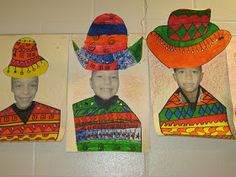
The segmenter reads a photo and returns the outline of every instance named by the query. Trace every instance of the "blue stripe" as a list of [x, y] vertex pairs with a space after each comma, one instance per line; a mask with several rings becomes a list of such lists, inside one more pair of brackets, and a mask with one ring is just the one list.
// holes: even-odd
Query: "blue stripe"
[[93, 23], [90, 27], [89, 32], [88, 30], [88, 35], [90, 36], [105, 35], [122, 34], [127, 35], [127, 30], [125, 25], [123, 24], [95, 24]]
[[76, 142], [86, 141], [91, 140], [102, 140], [106, 139], [121, 140], [141, 140], [141, 128], [128, 128], [126, 129], [101, 129], [83, 130], [77, 130], [76, 133]]
[[110, 64], [114, 62], [118, 62], [118, 69], [123, 70], [132, 66], [136, 64], [136, 60], [135, 59], [128, 49], [116, 52], [116, 53], [105, 55], [99, 55], [93, 54], [85, 49], [83, 48], [81, 48], [79, 52], [75, 53], [77, 54], [77, 57], [83, 67], [86, 68], [88, 61], [89, 60], [101, 64]]

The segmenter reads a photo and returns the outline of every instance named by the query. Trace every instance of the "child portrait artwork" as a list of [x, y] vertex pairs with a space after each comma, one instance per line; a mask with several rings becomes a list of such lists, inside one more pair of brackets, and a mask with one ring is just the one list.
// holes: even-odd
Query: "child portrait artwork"
[[[123, 20], [117, 14], [103, 14], [95, 18], [90, 28], [85, 40], [78, 36], [73, 36], [73, 57], [69, 61], [75, 64], [69, 64], [69, 82], [68, 89], [69, 95], [68, 97], [69, 101], [68, 107], [69, 113], [67, 130], [69, 139], [67, 147], [68, 151], [113, 151], [142, 152], [145, 145], [143, 145], [143, 138], [147, 136], [143, 129], [146, 131], [147, 124], [144, 120], [146, 108], [136, 111], [140, 108], [133, 106], [141, 104], [148, 103], [147, 94], [148, 89], [147, 85], [140, 85], [140, 82], [147, 83], [147, 77], [142, 77], [140, 72], [148, 72], [141, 61], [142, 55], [142, 38], [131, 40], [131, 45], [127, 46], [128, 42], [127, 30]], [[85, 41], [83, 47], [78, 48], [81, 41]], [[140, 98], [134, 98], [138, 91]], [[140, 87], [135, 90], [135, 86]], [[74, 131], [70, 130], [73, 126]], [[143, 97], [143, 103], [141, 100]]]
[[[153, 113], [155, 120], [156, 131], [162, 135], [172, 135], [199, 137], [217, 138], [230, 139], [234, 138], [233, 133], [232, 119], [231, 98], [229, 94], [230, 89], [226, 57], [224, 50], [230, 41], [231, 35], [228, 31], [221, 29], [210, 21], [211, 13], [211, 9], [202, 10], [178, 9], [170, 14], [167, 25], [159, 26], [149, 33], [147, 40], [147, 44], [149, 48], [159, 62], [158, 64], [154, 62], [152, 68], [152, 76], [153, 82], [158, 82], [152, 84]], [[160, 75], [163, 75], [164, 81], [156, 81]], [[164, 84], [167, 89], [163, 91]], [[167, 91], [170, 96], [167, 96]], [[158, 71], [160, 73], [155, 75]]]
[[[10, 52], [6, 52], [6, 56], [2, 54], [3, 61], [6, 65], [8, 59], [8, 65], [3, 68], [2, 69], [4, 75], [1, 75], [1, 82], [4, 86], [5, 94], [1, 93], [0, 129], [0, 142], [4, 142], [37, 141], [37, 142], [44, 141], [57, 141], [61, 140], [63, 133], [61, 122], [65, 122], [61, 120], [62, 118], [61, 110], [42, 101], [38, 102], [36, 98], [38, 93], [42, 92], [40, 85], [45, 84], [45, 82], [41, 80], [42, 75], [46, 75], [48, 70], [50, 69], [53, 62], [50, 63], [41, 53], [39, 49], [36, 41], [33, 37], [21, 36], [13, 45], [12, 49], [8, 48]], [[4, 36], [4, 41], [11, 40], [17, 36]], [[11, 51], [11, 58], [5, 58]], [[46, 92], [44, 96], [45, 97], [50, 93]], [[8, 76], [8, 80], [3, 78]], [[10, 92], [12, 96], [9, 96]], [[11, 100], [14, 103], [10, 103]]]

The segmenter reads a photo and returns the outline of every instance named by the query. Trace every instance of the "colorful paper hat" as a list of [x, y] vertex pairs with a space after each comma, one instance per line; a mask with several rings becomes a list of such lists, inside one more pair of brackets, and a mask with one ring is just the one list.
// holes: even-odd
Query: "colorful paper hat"
[[80, 50], [73, 40], [73, 46], [79, 61], [84, 68], [88, 70], [119, 70], [125, 69], [137, 63], [141, 60], [142, 54], [142, 42], [143, 38], [141, 38], [132, 46], [128, 48], [127, 45], [127, 30], [123, 20], [119, 16], [109, 13], [111, 14], [103, 14], [97, 17], [93, 22], [89, 30], [83, 47]]
[[180, 9], [175, 11], [170, 14], [167, 26], [159, 26], [150, 33], [147, 38], [147, 44], [149, 48], [156, 57], [165, 65], [170, 68], [188, 68], [197, 67], [204, 64], [208, 62], [216, 56], [225, 49], [229, 42], [231, 38], [231, 34], [227, 31], [221, 30], [214, 24], [210, 22], [211, 9], [201, 10]]
[[38, 54], [37, 44], [36, 43], [33, 39], [28, 37], [24, 37], [24, 38], [19, 39], [14, 45], [12, 52], [12, 58], [9, 65], [2, 71], [8, 76], [15, 78], [28, 78], [38, 76], [42, 74], [47, 71], [48, 66], [48, 62]]

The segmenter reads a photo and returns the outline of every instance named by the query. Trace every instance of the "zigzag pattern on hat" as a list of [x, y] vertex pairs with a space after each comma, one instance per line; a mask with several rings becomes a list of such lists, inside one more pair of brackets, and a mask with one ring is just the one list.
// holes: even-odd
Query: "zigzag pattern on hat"
[[205, 10], [203, 11], [199, 11], [185, 10], [185, 13], [182, 12], [182, 9], [172, 12], [169, 18], [168, 23], [169, 28], [168, 29], [167, 34], [170, 38], [174, 40], [185, 41], [192, 40], [200, 37], [207, 33], [208, 27], [208, 25], [210, 21], [210, 9]]
[[218, 26], [210, 22], [210, 16], [211, 12], [210, 9], [202, 10], [180, 9], [171, 13], [170, 17], [169, 15], [168, 25], [164, 25], [156, 27], [153, 31], [149, 33], [146, 41], [149, 48], [156, 58], [166, 66], [170, 68], [188, 68], [197, 67], [202, 65], [208, 62], [218, 55], [219, 53], [223, 51], [228, 44], [231, 38], [231, 35], [229, 31], [219, 29]]

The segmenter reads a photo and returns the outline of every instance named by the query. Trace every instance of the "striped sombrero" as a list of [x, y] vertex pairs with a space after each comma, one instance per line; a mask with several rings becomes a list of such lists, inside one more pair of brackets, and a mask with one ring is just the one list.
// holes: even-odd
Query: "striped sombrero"
[[132, 47], [127, 47], [127, 43], [128, 39], [127, 34], [127, 30], [123, 20], [118, 16], [114, 14], [110, 13], [111, 14], [103, 14], [99, 16], [95, 19], [91, 25], [89, 30], [83, 47], [80, 49], [73, 40], [73, 46], [79, 61], [84, 68], [88, 70], [114, 70], [125, 69], [129, 67], [134, 65], [140, 61], [142, 56], [142, 42], [143, 38], [140, 38]]
[[210, 22], [211, 9], [201, 10], [180, 9], [171, 13], [168, 20], [168, 25], [160, 26], [156, 27], [154, 31], [150, 32], [147, 38], [147, 44], [149, 48], [156, 57], [165, 65], [170, 68], [188, 68], [197, 67], [204, 64], [208, 62], [224, 50], [228, 44], [231, 38], [231, 35], [228, 31], [219, 29], [219, 27]]

